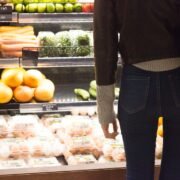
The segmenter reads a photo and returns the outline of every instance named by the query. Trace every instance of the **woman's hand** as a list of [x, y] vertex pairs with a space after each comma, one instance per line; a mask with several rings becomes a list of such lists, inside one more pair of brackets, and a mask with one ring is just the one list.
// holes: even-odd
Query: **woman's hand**
[[[103, 130], [104, 134], [106, 138], [113, 138], [113, 139], [117, 136], [118, 132], [118, 128], [116, 119], [115, 119], [110, 123], [106, 124], [101, 124], [101, 126]], [[109, 128], [110, 124], [112, 124], [113, 128], [113, 132], [111, 132], [113, 133], [109, 132]]]

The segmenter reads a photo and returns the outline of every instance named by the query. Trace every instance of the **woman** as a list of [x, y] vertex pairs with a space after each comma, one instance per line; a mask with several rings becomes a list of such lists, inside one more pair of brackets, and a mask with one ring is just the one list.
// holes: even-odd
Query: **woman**
[[180, 180], [180, 154], [179, 156], [180, 148], [180, 9], [175, 0], [95, 0], [94, 25], [95, 64], [95, 69], [97, 85], [97, 96], [98, 114], [100, 122], [106, 136], [109, 137], [108, 129], [109, 123], [112, 123], [116, 132], [117, 128], [113, 106], [114, 98], [114, 85], [116, 81], [115, 75], [117, 67], [118, 55], [118, 51], [121, 54], [123, 66], [121, 79], [120, 94], [118, 105], [118, 117], [120, 124], [125, 148], [127, 163], [127, 180], [153, 180], [154, 168], [155, 144], [158, 120], [159, 115], [164, 117], [164, 142], [162, 162], [161, 167], [160, 180]]

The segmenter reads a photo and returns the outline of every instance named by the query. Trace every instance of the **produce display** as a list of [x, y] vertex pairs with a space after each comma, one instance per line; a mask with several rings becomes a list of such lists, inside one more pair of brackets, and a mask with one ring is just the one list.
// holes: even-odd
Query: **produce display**
[[23, 48], [26, 48], [26, 50], [32, 50], [32, 48], [36, 48], [39, 53], [39, 57], [67, 57], [92, 56], [93, 54], [93, 48], [92, 50], [93, 42], [93, 36], [92, 31], [74, 30], [56, 32], [58, 33], [54, 34], [53, 32], [49, 32], [43, 31], [39, 32], [38, 36], [36, 37], [34, 33], [34, 28], [31, 26], [1, 26], [0, 29], [0, 57], [6, 58], [13, 57], [22, 57], [22, 52]]
[[40, 70], [32, 69], [26, 70], [22, 68], [11, 68], [3, 70], [3, 71], [1, 75], [0, 86], [0, 104], [7, 103], [11, 101], [12, 99], [16, 101], [17, 102], [23, 102], [21, 103], [30, 102], [33, 98], [37, 101], [47, 102], [53, 99], [54, 94], [55, 90], [55, 86], [53, 82], [45, 77], [46, 76], [39, 71]]
[[38, 47], [38, 41], [35, 35], [34, 34], [34, 30], [32, 26], [0, 26], [0, 56], [5, 57], [3, 58], [12, 57], [22, 57], [22, 48], [25, 47]]
[[[18, 115], [14, 116], [2, 115], [0, 117], [0, 147], [0, 169], [24, 167], [52, 166], [63, 165], [54, 157], [64, 157], [66, 161], [65, 164], [71, 165], [95, 163], [99, 163], [120, 162], [125, 161], [125, 153], [121, 133], [118, 134], [115, 139], [109, 139], [105, 138], [101, 127], [95, 114], [90, 116], [50, 114], [45, 114], [40, 116], [34, 115]], [[162, 148], [163, 140], [161, 136], [157, 136], [156, 147], [156, 158], [161, 158], [162, 154]]]
[[[74, 89], [74, 93], [83, 100], [89, 100], [90, 98], [90, 97], [94, 99], [96, 99], [97, 95], [97, 85], [95, 80], [92, 80], [89, 84], [89, 88], [88, 90], [80, 88], [76, 88]], [[119, 96], [120, 88], [116, 87], [115, 88], [114, 90], [115, 98], [118, 98]]]
[[58, 32], [55, 34], [52, 32], [39, 32], [38, 36], [39, 42], [41, 48], [40, 49], [39, 56], [42, 57], [66, 57], [87, 56], [92, 55], [93, 49], [92, 51], [93, 41], [92, 32], [80, 30], [72, 30], [68, 31], [62, 31]]
[[89, 13], [94, 11], [94, 3], [85, 3], [87, 2], [82, 3], [77, 0], [11, 0], [5, 5], [10, 5], [12, 6], [14, 11], [20, 13], [60, 13]]

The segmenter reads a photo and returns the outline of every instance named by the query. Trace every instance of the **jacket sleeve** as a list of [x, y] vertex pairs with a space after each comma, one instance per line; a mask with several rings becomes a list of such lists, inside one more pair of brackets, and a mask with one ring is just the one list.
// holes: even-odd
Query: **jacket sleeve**
[[98, 85], [109, 85], [114, 83], [115, 81], [115, 73], [117, 68], [118, 52], [118, 40], [117, 21], [116, 13], [115, 8], [116, 10], [115, 4], [116, 0], [95, 0], [94, 11], [94, 42], [95, 64], [95, 68], [96, 80]]

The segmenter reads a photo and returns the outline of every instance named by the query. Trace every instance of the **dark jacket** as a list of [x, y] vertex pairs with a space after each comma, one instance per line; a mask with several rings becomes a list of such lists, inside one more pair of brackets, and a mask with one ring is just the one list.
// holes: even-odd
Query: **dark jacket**
[[[180, 57], [180, 13], [179, 0], [95, 0], [94, 25], [94, 37], [96, 73], [97, 85], [107, 85], [115, 83], [115, 72], [117, 67], [118, 51], [119, 51], [122, 57], [123, 63], [130, 64], [158, 59]], [[118, 33], [120, 33], [120, 38], [118, 37]]]

